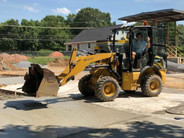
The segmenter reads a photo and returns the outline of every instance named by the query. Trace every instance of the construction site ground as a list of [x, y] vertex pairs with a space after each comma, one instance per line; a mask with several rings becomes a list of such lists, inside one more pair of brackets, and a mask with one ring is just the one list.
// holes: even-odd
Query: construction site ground
[[[24, 84], [23, 74], [27, 71], [22, 69], [21, 74], [15, 71], [16, 72], [7, 73], [7, 75], [1, 74], [0, 82], [1, 86], [0, 94], [0, 116], [1, 120], [0, 127], [0, 137], [50, 137], [102, 137], [179, 137], [184, 137], [184, 111], [184, 74], [167, 74], [167, 81], [161, 93], [158, 97], [144, 97], [140, 89], [135, 93], [125, 93], [121, 91], [117, 99], [111, 102], [100, 102], [97, 98], [93, 97], [86, 98], [81, 95], [78, 89], [78, 80], [84, 75], [88, 73], [87, 71], [80, 73], [75, 80], [59, 88], [58, 97], [46, 97], [38, 98], [30, 97], [18, 93], [16, 99], [15, 99], [14, 91]], [[172, 114], [167, 112], [170, 108], [179, 109], [178, 114]], [[61, 68], [49, 68], [57, 74], [58, 74], [62, 71]], [[12, 91], [12, 93], [5, 95], [7, 91]]]

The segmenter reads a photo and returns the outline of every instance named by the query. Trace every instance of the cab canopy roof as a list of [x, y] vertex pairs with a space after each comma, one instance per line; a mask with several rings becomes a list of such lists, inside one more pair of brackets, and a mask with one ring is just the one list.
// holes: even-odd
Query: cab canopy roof
[[148, 12], [144, 12], [137, 14], [123, 17], [119, 18], [119, 20], [123, 20], [129, 22], [142, 22], [146, 20], [150, 23], [155, 23], [155, 21], [164, 23], [165, 22], [172, 22], [184, 20], [184, 11], [175, 9], [163, 9], [165, 10], [160, 10]]

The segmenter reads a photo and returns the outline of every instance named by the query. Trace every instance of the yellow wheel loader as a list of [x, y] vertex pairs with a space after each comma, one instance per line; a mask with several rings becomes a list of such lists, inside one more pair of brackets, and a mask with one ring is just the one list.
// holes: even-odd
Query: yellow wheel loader
[[[162, 90], [162, 86], [166, 79], [167, 56], [166, 54], [165, 37], [162, 32], [161, 29], [153, 28], [150, 26], [129, 26], [113, 30], [113, 36], [108, 38], [112, 42], [112, 46], [109, 47], [110, 51], [109, 53], [88, 53], [88, 55], [82, 56], [77, 56], [77, 49], [73, 49], [69, 62], [69, 64], [66, 68], [60, 75], [56, 76], [52, 72], [47, 69], [42, 69], [36, 64], [32, 64], [29, 70], [29, 74], [25, 74], [25, 83], [22, 88], [24, 92], [34, 95], [37, 97], [46, 96], [57, 96], [57, 94], [59, 87], [65, 85], [69, 80], [74, 80], [76, 75], [87, 68], [91, 63], [95, 63], [90, 66], [90, 70], [88, 75], [83, 76], [79, 81], [78, 87], [82, 95], [87, 96], [95, 96], [102, 101], [112, 101], [118, 96], [120, 89], [124, 90], [126, 92], [134, 92], [140, 87], [145, 96], [158, 96]], [[133, 53], [134, 42], [136, 39], [136, 33], [142, 33], [143, 39], [142, 41], [146, 40], [148, 36], [150, 39], [150, 48], [144, 48], [142, 54], [137, 54], [134, 58]]]

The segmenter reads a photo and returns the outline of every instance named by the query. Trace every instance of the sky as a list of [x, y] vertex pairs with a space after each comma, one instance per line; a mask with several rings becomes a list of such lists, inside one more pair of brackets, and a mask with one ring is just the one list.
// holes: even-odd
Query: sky
[[23, 19], [31, 20], [30, 19], [36, 20], [40, 20], [46, 16], [47, 15], [60, 15], [66, 18], [68, 14], [72, 13], [76, 14], [80, 9], [88, 7], [95, 8], [96, 8], [103, 12], [107, 12], [111, 14], [111, 19], [113, 23], [114, 20], [118, 24], [123, 23], [120, 21], [118, 21], [118, 18], [143, 12], [165, 9], [173, 9], [184, 10], [184, 0], [0, 0], [0, 11], [1, 15], [0, 18], [0, 22], [3, 22], [9, 19], [16, 19], [20, 21]]

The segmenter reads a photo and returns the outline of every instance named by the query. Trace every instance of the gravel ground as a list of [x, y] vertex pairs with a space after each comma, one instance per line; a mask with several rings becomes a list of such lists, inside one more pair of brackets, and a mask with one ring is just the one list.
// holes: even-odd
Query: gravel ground
[[[19, 67], [23, 69], [26, 69], [30, 67], [30, 63], [31, 65], [32, 63], [28, 61], [21, 61], [18, 63], [14, 64], [14, 65]], [[41, 67], [46, 68], [47, 68], [47, 65], [43, 65], [45, 66], [39, 64]]]

